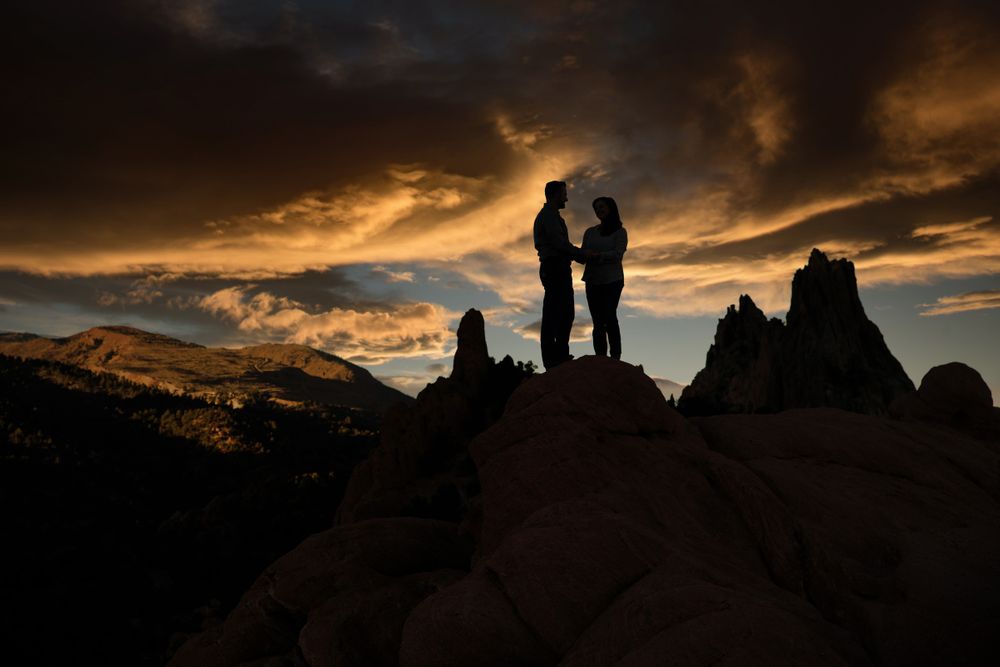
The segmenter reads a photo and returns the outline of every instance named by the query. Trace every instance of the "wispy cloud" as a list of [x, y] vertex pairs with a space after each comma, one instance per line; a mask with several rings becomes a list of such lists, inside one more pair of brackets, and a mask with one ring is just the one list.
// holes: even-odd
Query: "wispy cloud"
[[919, 313], [923, 316], [937, 316], [970, 311], [1000, 308], [1000, 290], [983, 290], [950, 296], [940, 297], [932, 304], [922, 304], [921, 307], [926, 309]]
[[373, 273], [383, 275], [388, 282], [393, 283], [412, 283], [415, 279], [415, 274], [411, 271], [398, 272], [390, 270], [383, 266], [376, 266], [372, 268]]

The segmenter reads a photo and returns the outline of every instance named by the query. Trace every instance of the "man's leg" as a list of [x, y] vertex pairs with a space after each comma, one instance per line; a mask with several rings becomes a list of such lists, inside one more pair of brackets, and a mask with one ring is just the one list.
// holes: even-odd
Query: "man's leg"
[[541, 264], [540, 271], [540, 277], [544, 291], [540, 336], [541, 353], [543, 366], [547, 369], [556, 362], [557, 356], [554, 347], [556, 338], [554, 334], [556, 322], [558, 318], [556, 307], [557, 302], [556, 287], [552, 282], [552, 278], [546, 270], [545, 262]]
[[570, 356], [569, 351], [569, 341], [575, 315], [573, 286], [572, 281], [572, 273], [570, 268], [567, 264], [565, 272], [560, 278], [557, 292], [558, 296], [558, 306], [559, 318], [556, 332], [555, 350], [557, 363], [568, 360]]
[[540, 276], [544, 290], [542, 321], [540, 334], [543, 363], [546, 369], [550, 369], [569, 358], [569, 341], [574, 315], [574, 305], [572, 279], [572, 272], [568, 261], [555, 260], [541, 262]]

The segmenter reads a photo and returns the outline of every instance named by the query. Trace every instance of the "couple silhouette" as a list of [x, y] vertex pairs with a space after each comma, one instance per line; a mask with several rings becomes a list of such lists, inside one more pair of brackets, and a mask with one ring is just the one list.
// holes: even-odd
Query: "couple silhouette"
[[595, 355], [610, 356], [621, 359], [622, 346], [620, 329], [617, 318], [617, 309], [624, 284], [622, 260], [627, 247], [627, 233], [622, 224], [616, 202], [611, 197], [599, 197], [591, 204], [600, 223], [587, 229], [580, 248], [570, 242], [566, 224], [559, 212], [568, 201], [567, 184], [562, 181], [551, 181], [545, 184], [545, 203], [534, 221], [534, 242], [540, 262], [540, 277], [544, 290], [541, 330], [542, 365], [548, 370], [574, 357], [569, 352], [569, 341], [575, 314], [573, 283], [571, 263], [576, 261], [585, 265], [583, 280], [586, 285], [586, 297], [593, 324], [593, 340]]

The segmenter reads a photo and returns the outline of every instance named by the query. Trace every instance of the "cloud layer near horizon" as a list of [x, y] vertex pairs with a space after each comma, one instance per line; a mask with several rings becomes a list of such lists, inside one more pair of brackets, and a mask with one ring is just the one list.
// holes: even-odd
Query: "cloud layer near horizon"
[[[573, 187], [567, 216], [574, 239], [594, 221], [588, 203], [599, 194], [616, 197], [631, 238], [623, 306], [651, 316], [718, 314], [742, 292], [772, 313], [787, 307], [789, 278], [815, 247], [854, 260], [863, 286], [1000, 274], [1000, 10], [989, 3], [774, 3], [763, 9], [733, 4], [538, 2], [515, 9], [507, 3], [354, 3], [350, 9], [314, 2], [118, 1], [83, 8], [44, 0], [4, 10], [2, 72], [12, 93], [0, 129], [6, 155], [0, 173], [0, 271], [46, 277], [99, 308], [193, 309], [248, 335], [318, 344], [372, 363], [400, 356], [440, 357], [457, 313], [430, 300], [414, 272], [447, 273], [500, 299], [491, 321], [529, 334], [541, 299], [529, 229], [546, 180], [563, 177]], [[295, 291], [332, 268], [375, 263], [379, 281], [401, 289], [378, 299], [355, 284], [349, 299], [305, 298]], [[70, 282], [110, 276], [107, 288], [82, 292]], [[931, 306], [927, 314], [957, 313], [960, 303]], [[12, 287], [16, 279], [0, 295], [13, 303], [26, 296]]]

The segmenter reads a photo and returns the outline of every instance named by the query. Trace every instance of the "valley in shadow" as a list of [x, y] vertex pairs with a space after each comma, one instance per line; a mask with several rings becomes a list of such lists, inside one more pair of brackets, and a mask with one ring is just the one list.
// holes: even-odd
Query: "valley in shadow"
[[241, 407], [165, 392], [67, 364], [0, 356], [0, 542], [0, 567], [6, 575], [1, 622], [9, 637], [5, 654], [12, 664], [162, 664], [186, 636], [217, 624], [265, 566], [307, 536], [330, 525], [352, 469], [374, 446], [380, 417], [375, 412], [312, 403], [286, 409], [260, 396], [245, 396]]

